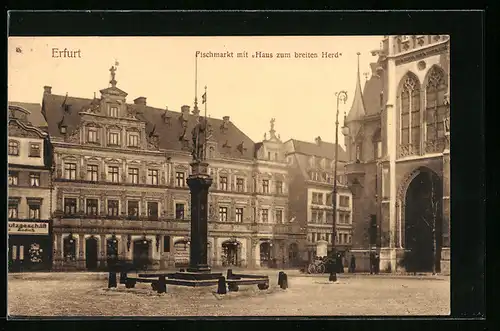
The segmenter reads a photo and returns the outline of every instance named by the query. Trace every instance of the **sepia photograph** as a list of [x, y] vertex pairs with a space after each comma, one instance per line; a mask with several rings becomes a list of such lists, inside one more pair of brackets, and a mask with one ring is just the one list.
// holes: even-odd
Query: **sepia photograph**
[[328, 316], [449, 316], [451, 263], [450, 232], [450, 35], [291, 36], [37, 37], [8, 37], [8, 258], [7, 295], [8, 317], [79, 317]]

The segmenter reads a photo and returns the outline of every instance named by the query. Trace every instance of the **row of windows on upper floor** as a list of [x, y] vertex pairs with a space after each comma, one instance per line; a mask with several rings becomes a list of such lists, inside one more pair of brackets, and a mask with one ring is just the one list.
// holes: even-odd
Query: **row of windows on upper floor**
[[[307, 234], [307, 241], [311, 243], [314, 243], [321, 240], [324, 240], [331, 244], [332, 240], [332, 234], [330, 233], [320, 233], [312, 232]], [[351, 244], [352, 240], [352, 236], [350, 233], [346, 232], [337, 231], [336, 234], [336, 244]]]
[[[20, 154], [20, 142], [17, 140], [13, 139], [9, 139], [8, 144], [8, 155], [11, 156], [19, 156]], [[28, 156], [31, 157], [37, 157], [37, 158], [41, 157], [41, 143], [37, 142], [30, 142], [29, 145], [29, 152]]]
[[[29, 219], [40, 219], [41, 215], [41, 207], [43, 199], [37, 198], [26, 197], [28, 213], [27, 214]], [[20, 210], [19, 204], [20, 200], [10, 199], [8, 206], [8, 219], [15, 219], [19, 218], [19, 208]]]
[[[30, 172], [29, 175], [29, 181], [28, 183], [30, 187], [40, 187], [41, 172]], [[19, 178], [19, 171], [9, 171], [8, 178], [8, 185], [11, 186], [18, 186], [20, 185]], [[23, 183], [20, 184], [24, 187]]]
[[[317, 224], [333, 224], [333, 211], [311, 210], [311, 217], [308, 223]], [[337, 211], [337, 215], [336, 224], [352, 224], [351, 213], [346, 211]]]
[[[320, 182], [331, 184], [335, 183], [334, 182], [333, 178], [334, 178], [332, 174], [325, 172], [321, 172], [313, 170], [312, 170], [308, 172], [310, 180]], [[345, 175], [337, 175], [337, 183], [343, 185], [347, 184], [347, 179]]]
[[[326, 169], [333, 170], [335, 166], [335, 161], [329, 159], [317, 157], [315, 156], [309, 156], [308, 167], [328, 170]], [[294, 156], [293, 155], [289, 155], [288, 157], [287, 155], [287, 163], [289, 164], [293, 164], [294, 160]]]
[[[326, 205], [331, 206], [333, 202], [332, 198], [333, 194], [334, 193], [329, 193], [325, 194], [316, 192], [312, 192], [312, 203], [318, 205]], [[350, 207], [350, 197], [345, 195], [339, 195], [339, 199], [338, 199], [340, 208], [341, 207]], [[324, 198], [324, 197], [326, 197], [326, 202]]]
[[[106, 137], [107, 137], [106, 142], [107, 146], [117, 146], [117, 147], [122, 145], [122, 132], [117, 129], [108, 129]], [[101, 129], [96, 127], [86, 127], [86, 131], [85, 142], [92, 144], [100, 144], [101, 140]], [[132, 147], [137, 148], [141, 146], [140, 132], [126, 132], [126, 147]]]
[[[284, 194], [284, 182], [279, 180], [274, 180], [274, 191], [271, 192], [270, 183], [270, 179], [261, 179], [261, 192], [267, 194], [271, 193], [280, 194]], [[71, 180], [77, 180], [77, 163], [66, 163], [64, 165], [64, 179]], [[107, 166], [107, 181], [114, 183], [120, 183], [120, 166]], [[160, 185], [160, 170], [156, 169], [148, 169], [145, 184], [150, 185]], [[86, 180], [94, 182], [99, 182], [99, 166], [89, 164], [87, 167]], [[139, 184], [139, 177], [140, 169], [129, 167], [126, 179], [126, 182], [132, 184]], [[175, 187], [186, 187], [186, 172], [182, 171], [177, 171], [175, 174]], [[230, 191], [229, 181], [228, 176], [221, 176], [220, 174], [217, 189], [225, 191]], [[237, 192], [246, 192], [245, 178], [237, 177], [236, 180], [234, 190]]]
[[[230, 215], [230, 211], [231, 207], [227, 206], [219, 206], [218, 218], [219, 222], [234, 222], [241, 223], [244, 219], [244, 207], [234, 207], [234, 217]], [[87, 198], [85, 202], [85, 209], [83, 212], [88, 216], [95, 216], [99, 215], [99, 199], [95, 198]], [[77, 215], [78, 203], [78, 198], [64, 198], [64, 213], [66, 216]], [[134, 219], [140, 215], [140, 200], [127, 200], [127, 216]], [[112, 199], [107, 199], [107, 216], [120, 216], [120, 200]], [[159, 217], [159, 203], [156, 201], [146, 201], [147, 217], [155, 219]], [[175, 203], [175, 220], [184, 220], [186, 215], [186, 203]], [[274, 213], [274, 223], [283, 223], [284, 217], [284, 208], [275, 208]], [[260, 221], [263, 223], [270, 223], [269, 208], [260, 209], [261, 214]]]

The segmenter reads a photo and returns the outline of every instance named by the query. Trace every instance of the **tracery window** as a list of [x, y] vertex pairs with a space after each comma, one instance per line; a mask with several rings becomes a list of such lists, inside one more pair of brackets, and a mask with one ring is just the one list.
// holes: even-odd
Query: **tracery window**
[[443, 143], [444, 135], [444, 119], [446, 115], [446, 107], [444, 102], [447, 89], [447, 85], [443, 71], [435, 67], [430, 69], [428, 82], [426, 88], [426, 152], [438, 152], [440, 147], [444, 147]]
[[399, 156], [405, 156], [419, 153], [420, 139], [420, 88], [418, 80], [412, 75], [408, 75], [406, 77], [400, 93], [400, 126], [399, 124], [400, 132], [399, 142], [400, 144], [400, 151]]

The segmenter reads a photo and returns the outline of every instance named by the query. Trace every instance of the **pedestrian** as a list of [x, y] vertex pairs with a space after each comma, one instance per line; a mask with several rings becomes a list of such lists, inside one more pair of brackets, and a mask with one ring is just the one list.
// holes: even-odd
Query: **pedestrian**
[[351, 255], [350, 266], [350, 273], [355, 273], [356, 265], [355, 256], [353, 255]]
[[370, 253], [370, 259], [369, 263], [370, 267], [370, 274], [373, 274], [374, 273], [374, 269], [375, 261], [374, 263], [375, 258], [374, 253]]
[[376, 252], [374, 261], [375, 265], [374, 267], [375, 271], [375, 274], [379, 274], [380, 266], [380, 257], [378, 253], [377, 254]]
[[339, 273], [343, 273], [343, 268], [342, 257], [340, 253], [337, 253], [336, 262], [337, 268], [337, 272]]

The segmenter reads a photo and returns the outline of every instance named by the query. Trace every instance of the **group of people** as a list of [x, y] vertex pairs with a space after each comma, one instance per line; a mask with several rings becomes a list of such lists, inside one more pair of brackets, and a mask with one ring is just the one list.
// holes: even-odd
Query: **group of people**
[[[327, 272], [331, 272], [333, 271], [337, 273], [344, 273], [344, 265], [342, 255], [338, 252], [333, 260], [331, 256], [319, 257], [325, 263]], [[373, 251], [370, 255], [370, 274], [379, 274], [380, 268], [379, 269], [380, 261], [380, 255]], [[351, 255], [350, 262], [348, 266], [348, 273], [356, 273], [356, 259], [354, 255]], [[333, 267], [336, 270], [332, 270]]]

